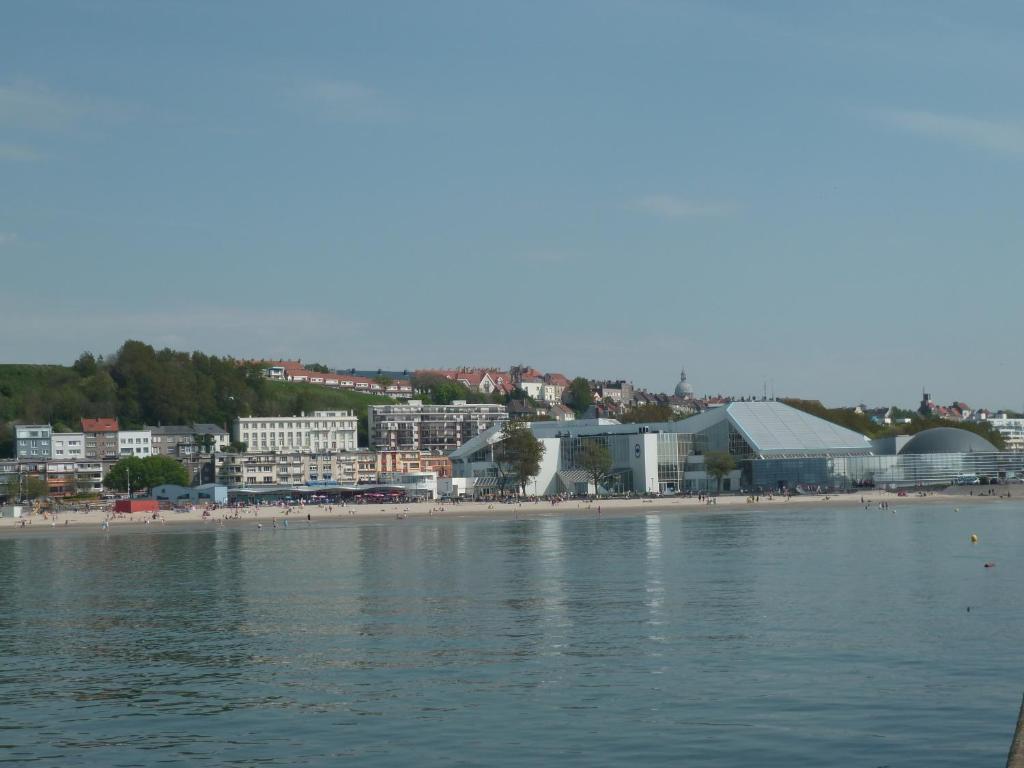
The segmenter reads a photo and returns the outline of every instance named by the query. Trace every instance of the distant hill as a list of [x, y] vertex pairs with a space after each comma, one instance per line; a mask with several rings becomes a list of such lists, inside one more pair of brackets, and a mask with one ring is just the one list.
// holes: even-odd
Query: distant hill
[[117, 417], [126, 428], [160, 424], [213, 423], [228, 428], [238, 415], [291, 415], [323, 409], [352, 409], [360, 419], [360, 433], [365, 441], [367, 407], [371, 404], [390, 403], [393, 399], [303, 383], [276, 382], [265, 379], [257, 366], [239, 364], [233, 359], [164, 349], [158, 351], [143, 342], [127, 341], [113, 357], [105, 360], [84, 352], [72, 366], [0, 364], [0, 455], [12, 456], [14, 423], [51, 423], [57, 431], [77, 431], [82, 417]]

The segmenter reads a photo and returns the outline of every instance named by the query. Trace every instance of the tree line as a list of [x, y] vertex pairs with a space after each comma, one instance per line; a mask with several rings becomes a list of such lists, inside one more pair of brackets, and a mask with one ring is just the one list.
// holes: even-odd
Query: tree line
[[394, 402], [389, 398], [335, 390], [312, 384], [293, 384], [266, 380], [260, 365], [243, 363], [233, 358], [167, 349], [157, 350], [142, 341], [128, 340], [112, 355], [105, 357], [84, 351], [71, 366], [43, 365], [0, 365], [0, 455], [13, 455], [13, 424], [18, 423], [49, 423], [58, 431], [79, 431], [81, 418], [116, 417], [125, 429], [154, 425], [213, 423], [228, 429], [236, 417], [258, 414], [291, 415], [322, 409], [351, 409], [360, 419], [360, 428], [364, 435], [367, 404]]
[[999, 450], [1005, 450], [1005, 441], [1001, 433], [986, 422], [953, 422], [937, 417], [924, 415], [900, 409], [893, 409], [897, 418], [910, 417], [910, 423], [901, 423], [889, 425], [877, 424], [866, 414], [857, 412], [851, 408], [828, 408], [819, 401], [788, 398], [781, 401], [786, 404], [797, 409], [873, 438], [886, 437], [898, 435], [912, 435], [925, 430], [940, 427], [954, 427], [964, 429], [979, 435], [990, 442]]

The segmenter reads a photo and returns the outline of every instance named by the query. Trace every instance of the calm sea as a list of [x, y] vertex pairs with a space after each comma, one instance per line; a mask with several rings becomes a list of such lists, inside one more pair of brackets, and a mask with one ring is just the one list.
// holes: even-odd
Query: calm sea
[[1024, 508], [1010, 502], [977, 507], [907, 506], [888, 511], [813, 509], [507, 521], [413, 520], [282, 529], [96, 534], [0, 539], [0, 763], [53, 766], [342, 765], [929, 766], [1002, 766], [1024, 688]]

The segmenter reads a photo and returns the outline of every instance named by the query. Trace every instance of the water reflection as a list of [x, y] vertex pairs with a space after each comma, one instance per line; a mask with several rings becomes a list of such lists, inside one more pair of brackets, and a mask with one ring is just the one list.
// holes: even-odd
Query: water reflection
[[[759, 765], [850, 764], [950, 765], [995, 761], [1006, 744], [1019, 696], [1014, 679], [1024, 620], [1017, 608], [1024, 572], [1013, 565], [1023, 534], [1014, 514], [961, 517], [930, 510], [894, 518], [823, 510], [500, 521], [411, 520], [390, 524], [0, 540], [0, 647], [7, 649], [0, 671], [1, 760], [64, 765], [238, 763], [334, 765], [348, 757], [383, 765], [462, 760], [475, 764], [608, 763], [733, 765], [738, 755], [757, 754]], [[983, 533], [984, 550], [965, 543], [964, 525]], [[979, 557], [1001, 562], [995, 573], [980, 567]]]

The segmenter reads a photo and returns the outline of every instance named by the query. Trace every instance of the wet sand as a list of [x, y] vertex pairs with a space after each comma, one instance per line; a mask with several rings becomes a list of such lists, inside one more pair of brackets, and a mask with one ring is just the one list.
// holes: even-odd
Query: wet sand
[[[555, 504], [545, 500], [516, 503], [463, 502], [454, 504], [431, 501], [393, 504], [277, 505], [213, 509], [204, 519], [202, 507], [181, 511], [162, 511], [158, 520], [152, 519], [151, 513], [136, 513], [108, 519], [109, 512], [99, 510], [60, 512], [55, 515], [32, 514], [26, 517], [24, 527], [20, 519], [0, 518], [0, 538], [78, 533], [152, 532], [158, 530], [183, 530], [305, 527], [309, 525], [374, 522], [399, 524], [418, 519], [526, 519], [557, 516], [575, 517], [600, 515], [604, 517], [670, 512], [693, 513], [744, 511], [815, 506], [834, 506], [852, 508], [885, 504], [893, 511], [901, 506], [937, 503], [952, 504], [1007, 501], [999, 496], [972, 496], [964, 489], [950, 489], [921, 496], [913, 493], [901, 497], [894, 493], [873, 490], [862, 493], [836, 495], [764, 496], [754, 503], [741, 496], [722, 496], [713, 504], [694, 498], [673, 497], [644, 499], [569, 500]], [[997, 493], [1006, 493], [1006, 487], [997, 487]]]

